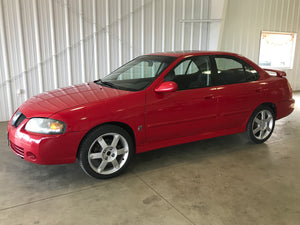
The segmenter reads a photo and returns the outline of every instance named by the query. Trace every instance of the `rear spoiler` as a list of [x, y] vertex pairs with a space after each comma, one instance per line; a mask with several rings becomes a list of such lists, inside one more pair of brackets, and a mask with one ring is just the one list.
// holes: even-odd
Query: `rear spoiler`
[[264, 70], [268, 72], [269, 70], [269, 72], [273, 72], [276, 73], [276, 76], [281, 77], [287, 76], [285, 75], [287, 74], [283, 71], [271, 69], [265, 69], [264, 67]]

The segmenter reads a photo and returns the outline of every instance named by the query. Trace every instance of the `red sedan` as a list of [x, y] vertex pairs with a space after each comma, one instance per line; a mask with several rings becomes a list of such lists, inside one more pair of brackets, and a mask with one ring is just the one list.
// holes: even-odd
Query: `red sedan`
[[87, 174], [96, 178], [106, 178], [115, 176], [124, 171], [135, 154], [159, 148], [225, 135], [240, 133], [246, 131], [251, 141], [258, 143], [264, 143], [272, 134], [276, 120], [289, 115], [294, 109], [294, 102], [291, 88], [283, 71], [273, 71], [276, 75], [272, 76], [248, 59], [239, 55], [225, 52], [175, 52], [152, 54], [138, 57], [124, 65], [102, 79], [92, 82], [60, 89], [43, 93], [31, 98], [21, 105], [12, 117], [8, 125], [8, 136], [11, 149], [18, 155], [30, 162], [40, 164], [51, 164], [74, 163], [77, 157], [82, 168]]

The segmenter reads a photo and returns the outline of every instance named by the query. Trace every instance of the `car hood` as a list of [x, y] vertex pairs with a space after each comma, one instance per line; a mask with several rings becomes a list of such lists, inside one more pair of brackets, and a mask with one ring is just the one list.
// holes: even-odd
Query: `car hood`
[[112, 99], [124, 95], [131, 93], [130, 92], [101, 86], [97, 84], [90, 82], [92, 83], [86, 83], [79, 85], [72, 86], [42, 93], [31, 98], [27, 100], [24, 104], [20, 106], [20, 110], [27, 118], [36, 117], [49, 117], [56, 113], [67, 109], [74, 108], [91, 103], [106, 100]]

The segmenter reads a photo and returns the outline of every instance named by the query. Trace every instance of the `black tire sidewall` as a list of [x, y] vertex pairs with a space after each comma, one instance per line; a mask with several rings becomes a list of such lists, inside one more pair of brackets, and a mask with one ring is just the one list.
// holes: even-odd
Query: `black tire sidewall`
[[[90, 176], [98, 179], [102, 179], [111, 178], [117, 176], [126, 170], [126, 169], [131, 161], [132, 161], [134, 153], [134, 146], [133, 139], [129, 134], [127, 131], [120, 127], [115, 125], [103, 125], [94, 129], [86, 135], [80, 145], [79, 150], [79, 162], [81, 167], [84, 171], [86, 173]], [[98, 137], [107, 133], [117, 133], [123, 136], [126, 140], [128, 144], [129, 148], [129, 154], [127, 159], [124, 165], [117, 171], [111, 174], [100, 174], [94, 171], [91, 167], [88, 160], [88, 152], [91, 146]]]
[[[250, 140], [255, 143], [259, 144], [264, 142], [269, 139], [273, 132], [275, 125], [275, 114], [273, 110], [270, 107], [261, 105], [262, 106], [257, 107], [252, 114], [248, 122], [247, 127], [247, 134]], [[273, 124], [272, 129], [269, 135], [265, 138], [261, 140], [256, 138], [254, 134], [253, 135], [253, 131], [252, 127], [253, 121], [259, 112], [263, 110], [267, 110], [272, 114], [273, 118]]]

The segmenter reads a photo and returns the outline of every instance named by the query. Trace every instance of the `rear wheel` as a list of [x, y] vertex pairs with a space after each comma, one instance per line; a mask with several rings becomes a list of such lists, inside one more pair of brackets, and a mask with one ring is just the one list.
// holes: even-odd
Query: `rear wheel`
[[104, 125], [97, 128], [85, 137], [80, 147], [79, 151], [79, 159], [81, 168], [89, 175], [93, 177], [102, 179], [114, 177], [118, 175], [124, 171], [127, 167], [132, 158], [134, 151], [134, 147], [133, 143], [132, 138], [127, 131], [120, 127], [112, 125]]
[[262, 143], [266, 141], [271, 135], [274, 129], [275, 123], [275, 114], [272, 109], [266, 106], [259, 106], [253, 113], [247, 125], [247, 133], [250, 140], [255, 143]]

